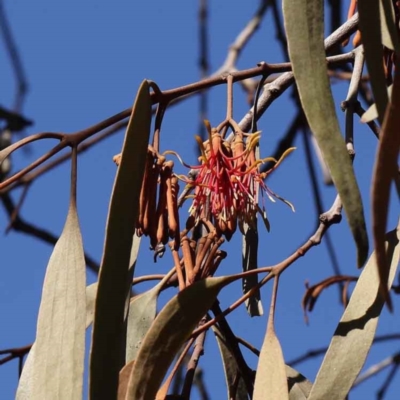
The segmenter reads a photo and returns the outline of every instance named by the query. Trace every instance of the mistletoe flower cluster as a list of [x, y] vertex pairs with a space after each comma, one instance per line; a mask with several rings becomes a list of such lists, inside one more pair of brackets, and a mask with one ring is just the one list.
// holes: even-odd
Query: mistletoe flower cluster
[[[181, 177], [189, 186], [194, 188], [193, 202], [189, 210], [190, 214], [195, 218], [196, 222], [202, 218], [211, 219], [217, 229], [229, 239], [235, 231], [238, 222], [241, 230], [243, 231], [243, 223], [253, 225], [257, 212], [261, 215], [268, 228], [268, 224], [264, 205], [260, 208], [259, 201], [259, 195], [264, 196], [264, 193], [271, 200], [280, 199], [294, 209], [291, 204], [273, 192], [264, 182], [267, 175], [280, 164], [281, 160], [295, 148], [290, 148], [284, 153], [279, 161], [272, 158], [258, 159], [256, 155], [260, 137], [260, 131], [249, 135], [237, 130], [232, 144], [224, 139], [217, 129], [213, 128], [206, 122], [210, 139], [204, 142], [196, 136], [202, 155], [198, 158], [202, 165], [189, 167], [197, 171], [196, 179], [190, 180], [185, 177]], [[270, 171], [260, 173], [259, 168], [260, 164], [269, 161], [276, 163]]]

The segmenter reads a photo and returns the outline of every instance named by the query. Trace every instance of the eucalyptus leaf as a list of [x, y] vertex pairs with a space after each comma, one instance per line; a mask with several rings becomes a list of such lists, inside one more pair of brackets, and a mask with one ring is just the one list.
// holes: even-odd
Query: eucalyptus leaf
[[[35, 343], [34, 343], [25, 361], [23, 368], [22, 373], [20, 377], [16, 395], [16, 400], [28, 400], [32, 399], [31, 383], [32, 375], [33, 362], [35, 350]], [[97, 290], [97, 282], [96, 282], [86, 287], [86, 329], [92, 324], [93, 320], [95, 299]]]
[[170, 300], [157, 316], [144, 339], [137, 356], [129, 381], [126, 399], [145, 400], [154, 399], [166, 373], [177, 353], [185, 342], [190, 336], [193, 330], [214, 302], [220, 290], [233, 280], [229, 277], [220, 277], [218, 278], [208, 278], [197, 282], [183, 290]]
[[306, 400], [308, 397], [312, 387], [312, 383], [305, 377], [300, 373], [288, 365], [286, 365], [285, 368], [288, 382], [289, 394], [289, 400]]
[[125, 310], [129, 296], [133, 271], [130, 267], [131, 252], [135, 226], [138, 215], [140, 190], [143, 178], [149, 138], [151, 121], [151, 101], [149, 83], [145, 80], [139, 88], [125, 136], [120, 163], [118, 168], [110, 203], [103, 256], [100, 269], [94, 319], [90, 365], [90, 399], [95, 400], [103, 398], [112, 399], [117, 398], [119, 373], [125, 363], [126, 319]]
[[383, 63], [383, 56], [384, 56], [382, 43], [380, 9], [380, 1], [374, 0], [364, 0], [357, 3], [359, 15], [359, 27], [361, 34], [371, 86], [378, 113], [378, 121], [382, 124], [388, 100], [386, 80]]
[[283, 13], [288, 42], [289, 53], [302, 105], [309, 124], [331, 174], [335, 186], [341, 198], [358, 251], [358, 266], [361, 267], [366, 261], [368, 254], [368, 241], [361, 197], [349, 155], [339, 127], [327, 72], [326, 57], [324, 45], [324, 16], [322, 0], [283, 0]]
[[175, 268], [150, 290], [131, 299], [129, 309], [127, 334], [126, 357], [126, 361], [127, 363], [135, 359], [144, 338], [156, 316], [157, 306], [157, 299], [162, 289], [165, 284], [175, 272]]
[[264, 341], [260, 352], [254, 386], [253, 400], [289, 400], [287, 375], [282, 350], [279, 341], [271, 324], [269, 323]]
[[397, 60], [391, 101], [386, 112], [380, 136], [377, 155], [374, 168], [372, 184], [372, 225], [377, 265], [381, 287], [381, 292], [391, 309], [391, 302], [389, 292], [387, 285], [389, 271], [386, 260], [385, 243], [385, 235], [388, 216], [391, 184], [396, 179], [398, 179], [398, 168], [397, 161], [400, 150], [400, 137], [399, 133], [400, 121], [400, 62]]
[[230, 350], [225, 337], [221, 331], [215, 324], [212, 328], [214, 332], [221, 355], [225, 376], [227, 388], [227, 396], [228, 400], [248, 400], [248, 394], [246, 389], [246, 385], [242, 376], [240, 376], [237, 383], [237, 374], [239, 374], [237, 363]]
[[47, 267], [39, 312], [35, 345], [35, 356], [33, 357], [30, 383], [31, 399], [78, 399], [82, 397], [85, 347], [85, 313], [81, 311], [85, 309], [86, 266], [75, 201], [72, 199], [63, 231], [55, 246]]
[[[364, 363], [373, 342], [374, 337], [380, 314], [384, 304], [384, 300], [379, 290], [379, 277], [376, 262], [375, 253], [372, 253], [356, 285], [345, 311], [335, 332], [321, 366], [310, 394], [309, 400], [318, 400], [328, 398], [332, 400], [342, 400], [347, 396]], [[400, 248], [399, 244], [400, 234], [400, 223], [397, 229], [386, 234], [386, 259], [390, 266], [389, 281], [389, 287], [392, 285], [399, 261]]]

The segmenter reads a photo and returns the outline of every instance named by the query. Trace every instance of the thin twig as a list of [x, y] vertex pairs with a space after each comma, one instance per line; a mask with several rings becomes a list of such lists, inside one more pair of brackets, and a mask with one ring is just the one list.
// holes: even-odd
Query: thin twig
[[[315, 357], [321, 356], [325, 354], [328, 348], [329, 347], [324, 347], [322, 348], [321, 348], [310, 350], [299, 356], [291, 360], [287, 361], [288, 365], [294, 366], [298, 364], [306, 361]], [[400, 340], [400, 333], [396, 333], [392, 334], [379, 335], [373, 340], [373, 344], [382, 343], [387, 341], [396, 340]]]
[[[257, 120], [262, 116], [272, 102], [284, 92], [294, 81], [294, 76], [292, 72], [288, 72], [283, 74], [271, 84], [267, 84], [263, 93], [260, 97], [257, 108], [257, 114], [256, 116]], [[356, 31], [358, 26], [358, 12], [355, 15], [338, 29], [326, 38], [324, 44], [327, 51], [333, 47], [337, 43], [339, 43]], [[250, 130], [253, 112], [253, 107], [242, 119], [239, 124], [240, 128], [245, 132]]]
[[3, 2], [3, 0], [0, 0], [0, 29], [4, 38], [5, 46], [10, 58], [11, 62], [16, 79], [17, 83], [17, 87], [15, 99], [14, 104], [14, 111], [19, 112], [22, 108], [24, 97], [27, 91], [28, 87], [26, 76], [21, 58], [19, 54], [18, 48], [12, 34], [11, 28], [8, 22]]
[[[188, 363], [187, 370], [181, 395], [185, 399], [189, 399], [195, 373], [200, 358], [204, 353], [204, 346], [206, 331], [202, 331], [197, 337], [193, 346], [193, 350], [192, 354]], [[200, 326], [205, 322], [206, 318], [205, 316], [200, 322], [199, 325]]]
[[372, 366], [357, 378], [353, 385], [353, 388], [357, 386], [373, 376], [374, 376], [380, 372], [384, 369], [393, 364], [400, 364], [400, 352], [398, 352], [388, 357], [376, 364]]
[[18, 348], [14, 348], [2, 350], [0, 350], [0, 355], [6, 355], [5, 357], [1, 358], [0, 359], [0, 365], [6, 364], [8, 362], [14, 359], [18, 358], [20, 359], [24, 357], [30, 350], [32, 346], [32, 344]]

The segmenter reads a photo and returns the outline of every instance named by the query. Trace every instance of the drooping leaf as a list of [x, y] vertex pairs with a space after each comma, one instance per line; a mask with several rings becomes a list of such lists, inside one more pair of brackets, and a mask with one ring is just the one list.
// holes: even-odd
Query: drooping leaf
[[[366, 123], [373, 121], [373, 120], [378, 118], [378, 113], [375, 102], [374, 104], [371, 105], [362, 116], [360, 120], [361, 122]], [[390, 85], [387, 89], [388, 93], [388, 97], [390, 101], [392, 90], [393, 85]]]
[[389, 206], [390, 192], [391, 184], [398, 174], [397, 160], [400, 150], [400, 137], [399, 133], [400, 121], [400, 62], [397, 60], [396, 65], [392, 96], [391, 101], [386, 112], [380, 136], [377, 155], [373, 173], [372, 190], [372, 224], [377, 266], [379, 273], [379, 277], [381, 284], [381, 292], [388, 304], [391, 309], [391, 303], [387, 284], [389, 271], [386, 260], [385, 243], [385, 236]]
[[127, 334], [126, 357], [126, 361], [127, 363], [135, 359], [144, 338], [155, 318], [157, 305], [157, 300], [161, 290], [165, 284], [171, 277], [175, 273], [175, 269], [172, 269], [170, 273], [165, 276], [161, 281], [150, 290], [131, 299], [129, 308]]
[[378, 113], [378, 121], [382, 124], [384, 115], [388, 101], [388, 96], [387, 91], [385, 74], [383, 64], [383, 51], [381, 30], [380, 9], [380, 2], [375, 0], [364, 0], [358, 2], [359, 22], [359, 27], [365, 52], [366, 62], [370, 78], [371, 87]]
[[214, 302], [221, 288], [233, 280], [229, 277], [221, 277], [217, 278], [208, 278], [197, 282], [183, 290], [171, 299], [156, 317], [147, 334], [137, 355], [136, 362], [131, 374], [126, 396], [126, 400], [134, 399], [141, 400], [154, 399], [165, 375], [175, 356], [201, 319]]
[[[375, 252], [369, 259], [365, 268], [362, 272], [353, 292], [348, 305], [335, 332], [321, 366], [310, 394], [309, 400], [316, 400], [328, 398], [332, 400], [341, 400], [346, 397], [362, 367], [372, 344], [380, 314], [384, 304], [384, 300], [379, 290], [379, 278], [376, 263]], [[386, 234], [386, 251], [387, 261], [390, 266], [389, 281], [391, 287], [398, 266], [400, 250], [399, 242], [400, 236], [400, 223], [397, 229]]]
[[81, 311], [85, 309], [86, 266], [75, 201], [71, 201], [69, 211], [63, 231], [55, 246], [47, 267], [38, 319], [35, 347], [35, 354], [33, 358], [30, 385], [31, 399], [78, 399], [82, 397], [85, 342], [85, 313]]
[[354, 239], [357, 245], [358, 255], [358, 266], [362, 266], [367, 258], [368, 252], [368, 241], [361, 198], [349, 155], [340, 131], [327, 73], [326, 59], [323, 36], [324, 32], [323, 0], [300, 0], [296, 1], [284, 0], [283, 5], [284, 18], [290, 57], [302, 105], [311, 129], [317, 141], [325, 161], [329, 168], [335, 186], [341, 198]]
[[111, 199], [107, 223], [105, 243], [99, 277], [94, 320], [90, 366], [90, 399], [95, 400], [103, 398], [112, 399], [117, 397], [119, 372], [125, 363], [125, 346], [126, 332], [125, 309], [129, 294], [133, 270], [130, 266], [130, 260], [136, 220], [138, 216], [139, 196], [143, 177], [151, 124], [151, 100], [148, 82], [144, 81], [140, 87], [135, 102], [125, 136], [120, 164], [118, 168]]
[[289, 400], [306, 400], [308, 397], [312, 387], [312, 383], [300, 373], [288, 365], [285, 365], [288, 383], [289, 395]]
[[225, 337], [219, 328], [215, 324], [212, 328], [214, 332], [221, 355], [222, 360], [223, 364], [227, 388], [228, 400], [248, 400], [248, 395], [245, 383], [242, 376], [237, 376], [239, 373], [238, 367], [235, 359], [232, 354], [226, 341]]
[[272, 325], [269, 323], [264, 341], [260, 353], [255, 380], [253, 400], [274, 400], [278, 399], [283, 400], [289, 400], [287, 375], [286, 374], [286, 368], [281, 347]]
[[[247, 223], [242, 224], [244, 233], [242, 236], [243, 245], [242, 254], [242, 268], [244, 272], [258, 268], [257, 254], [258, 250], [258, 239], [257, 222], [255, 218], [254, 227], [250, 227]], [[260, 291], [258, 290], [255, 294], [246, 301], [246, 307], [250, 317], [263, 315], [263, 308], [260, 297]], [[256, 274], [243, 278], [242, 282], [243, 292], [245, 294], [254, 287], [258, 282], [258, 278]]]
[[382, 0], [379, 2], [380, 10], [381, 32], [382, 38], [382, 44], [388, 48], [397, 52], [399, 48], [399, 43], [397, 30], [395, 17], [392, 0]]

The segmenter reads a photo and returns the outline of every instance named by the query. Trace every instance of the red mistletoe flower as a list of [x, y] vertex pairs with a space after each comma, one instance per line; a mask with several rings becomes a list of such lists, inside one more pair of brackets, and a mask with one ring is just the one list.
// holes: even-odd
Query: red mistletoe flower
[[[278, 199], [286, 203], [294, 210], [293, 205], [276, 194], [264, 182], [267, 175], [278, 166], [281, 162], [294, 148], [288, 149], [278, 161], [272, 158], [257, 159], [256, 154], [260, 137], [260, 132], [250, 134], [236, 133], [232, 144], [225, 140], [215, 128], [211, 129], [210, 124], [206, 122], [210, 139], [203, 143], [199, 136], [195, 136], [201, 151], [199, 159], [201, 166], [190, 166], [183, 164], [197, 172], [195, 179], [191, 180], [186, 177], [180, 176], [189, 186], [194, 188], [194, 195], [188, 196], [193, 198], [193, 202], [190, 208], [189, 212], [197, 222], [202, 218], [212, 219], [217, 229], [229, 239], [235, 231], [237, 220], [242, 231], [244, 222], [252, 226], [257, 213], [260, 213], [267, 226], [269, 226], [266, 217], [265, 207], [259, 207], [259, 194], [268, 196], [271, 201]], [[266, 172], [260, 174], [259, 165], [270, 160], [275, 163], [274, 167]]]

